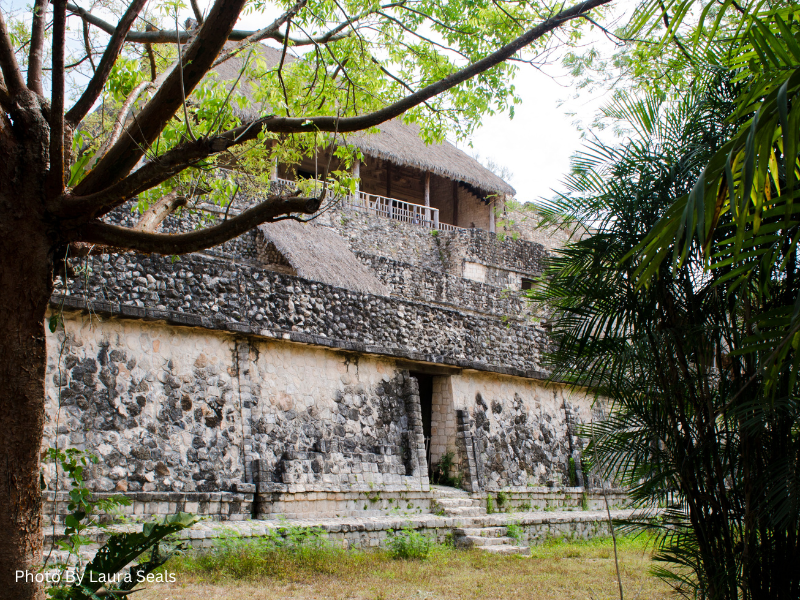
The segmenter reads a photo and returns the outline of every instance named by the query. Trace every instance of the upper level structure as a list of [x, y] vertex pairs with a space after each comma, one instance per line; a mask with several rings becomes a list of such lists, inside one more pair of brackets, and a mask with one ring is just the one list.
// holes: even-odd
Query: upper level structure
[[[476, 160], [447, 141], [431, 144], [423, 143], [418, 125], [395, 119], [378, 125], [377, 132], [362, 132], [342, 137], [345, 143], [360, 150], [364, 158], [352, 165], [353, 174], [360, 182], [355, 196], [344, 200], [350, 205], [395, 219], [408, 221], [435, 229], [474, 228], [495, 231], [495, 216], [502, 208], [504, 200], [516, 194], [514, 188]], [[304, 157], [298, 164], [275, 164], [271, 178], [276, 181], [292, 181], [319, 178], [330, 157], [321, 150], [315, 154]], [[242, 58], [232, 58], [216, 69], [224, 80], [237, 80]], [[259, 56], [269, 68], [276, 66], [281, 62], [281, 51], [258, 44]], [[249, 82], [242, 82], [239, 88], [246, 96], [250, 95]], [[295, 59], [288, 54], [284, 62], [290, 67]], [[338, 160], [334, 157], [330, 167], [339, 168]]]

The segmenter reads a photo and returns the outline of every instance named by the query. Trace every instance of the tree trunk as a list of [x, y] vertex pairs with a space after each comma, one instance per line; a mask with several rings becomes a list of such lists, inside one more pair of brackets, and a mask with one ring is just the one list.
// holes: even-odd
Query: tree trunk
[[52, 289], [53, 242], [47, 237], [51, 229], [45, 221], [45, 173], [48, 155], [48, 129], [38, 99], [29, 97], [30, 103], [16, 114], [13, 128], [7, 120], [0, 125], [0, 283], [0, 412], [3, 418], [0, 436], [0, 600], [38, 600], [44, 597], [43, 586], [18, 578], [19, 572], [36, 574], [42, 558], [40, 456], [44, 427], [46, 352], [44, 319]]

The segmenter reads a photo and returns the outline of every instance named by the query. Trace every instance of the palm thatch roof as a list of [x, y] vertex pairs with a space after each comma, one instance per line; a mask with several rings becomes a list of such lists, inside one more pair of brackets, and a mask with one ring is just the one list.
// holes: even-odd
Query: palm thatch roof
[[265, 242], [273, 244], [300, 277], [359, 292], [381, 295], [388, 295], [386, 288], [357, 258], [351, 251], [346, 241], [334, 231], [326, 227], [286, 220], [258, 226], [259, 231]]
[[379, 158], [398, 164], [433, 173], [449, 179], [467, 183], [487, 193], [500, 193], [515, 195], [515, 189], [473, 158], [448, 142], [427, 145], [421, 140], [418, 124], [405, 124], [398, 118], [379, 125], [380, 132], [375, 134], [359, 133], [348, 141], [360, 149], [365, 154]]
[[[392, 163], [432, 173], [449, 179], [462, 182], [481, 191], [486, 195], [498, 193], [515, 195], [514, 188], [470, 156], [446, 141], [440, 144], [425, 144], [419, 134], [419, 126], [415, 124], [405, 124], [399, 118], [379, 125], [380, 133], [358, 133], [349, 137], [347, 141], [358, 148], [366, 155], [386, 160]], [[238, 78], [246, 52], [242, 53], [214, 68], [222, 81], [231, 82]], [[281, 51], [259, 43], [255, 45], [261, 59], [270, 67], [275, 67], [280, 63]], [[242, 93], [252, 99], [252, 83], [242, 80], [238, 86]], [[298, 59], [287, 52], [284, 63], [289, 64]], [[251, 109], [251, 114], [241, 115], [246, 119], [258, 118], [256, 111]], [[223, 51], [227, 51], [233, 44], [229, 43]]]

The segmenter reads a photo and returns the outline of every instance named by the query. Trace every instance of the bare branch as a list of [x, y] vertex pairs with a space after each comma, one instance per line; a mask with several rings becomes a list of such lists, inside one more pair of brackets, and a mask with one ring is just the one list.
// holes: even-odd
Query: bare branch
[[163, 197], [145, 212], [133, 229], [136, 231], [147, 232], [155, 232], [163, 221], [178, 208], [186, 205], [187, 198], [175, 192], [171, 192]]
[[158, 137], [168, 120], [172, 118], [182, 105], [184, 97], [189, 95], [207, 73], [223, 46], [247, 0], [217, 0], [203, 25], [199, 29], [196, 36], [182, 54], [182, 63], [175, 66], [148, 104], [143, 108], [136, 123], [128, 128], [126, 132], [76, 188], [76, 194], [83, 195], [96, 192], [110, 183], [121, 180], [129, 173], [150, 146]]
[[223, 243], [246, 232], [259, 225], [268, 222], [273, 222], [292, 213], [311, 214], [317, 211], [324, 198], [320, 197], [270, 196], [263, 202], [220, 224], [188, 233], [175, 235], [148, 233], [112, 225], [99, 221], [92, 221], [77, 230], [77, 241], [129, 249], [145, 253], [158, 253], [164, 255], [173, 255], [190, 253]]
[[26, 87], [14, 53], [14, 48], [10, 38], [6, 24], [1, 11], [0, 12], [0, 68], [4, 77], [8, 95], [13, 98], [27, 89]]
[[[155, 55], [151, 44], [145, 44], [145, 48], [147, 53], [148, 58], [150, 67], [151, 81], [155, 81], [157, 77], [157, 69]], [[145, 28], [149, 31], [154, 29], [153, 25], [148, 24]]]
[[91, 170], [103, 156], [107, 150], [118, 140], [124, 126], [128, 119], [133, 105], [142, 93], [147, 89], [154, 85], [150, 82], [143, 82], [134, 87], [134, 88], [124, 102], [118, 114], [108, 139], [103, 143], [92, 160], [87, 166], [87, 170]]
[[147, 0], [133, 0], [115, 29], [97, 68], [93, 76], [81, 97], [66, 115], [67, 122], [74, 128], [82, 121], [101, 93], [121, 50], [130, 29]]
[[[176, 43], [176, 39], [183, 44], [187, 43], [191, 37], [191, 32], [176, 30], [151, 30], [149, 31], [129, 31], [125, 39], [126, 42], [147, 44], [168, 43]], [[294, 46], [312, 45], [316, 43], [327, 43], [346, 38], [349, 34], [338, 34], [344, 27], [339, 25], [333, 30], [314, 38], [292, 38], [288, 41]], [[114, 26], [73, 3], [68, 3], [68, 9], [76, 15], [109, 34], [113, 34], [115, 30]], [[231, 30], [227, 38], [228, 41], [242, 41], [258, 33], [258, 31], [238, 30]], [[261, 39], [273, 39], [283, 44], [284, 36], [278, 30]]]
[[199, 7], [197, 0], [190, 0], [191, 6], [195, 15], [197, 21], [201, 26], [204, 20], [203, 14]]
[[28, 65], [28, 71], [27, 84], [30, 90], [42, 97], [44, 94], [42, 80], [43, 54], [45, 25], [47, 9], [49, 5], [49, 0], [36, 0], [33, 11], [31, 35]]
[[[180, 75], [180, 88], [182, 95], [182, 103], [185, 120], [185, 125], [189, 135], [192, 140], [196, 139], [192, 131], [187, 109], [185, 85], [183, 78], [183, 67], [182, 46], [179, 42], [177, 45], [178, 55], [178, 63], [179, 67], [178, 71]], [[176, 8], [175, 16], [176, 30], [178, 29], [178, 16]]]
[[281, 85], [284, 98], [286, 113], [288, 116], [289, 112], [289, 101], [285, 84], [283, 77], [283, 69], [288, 46], [289, 34], [291, 26], [291, 18], [286, 21], [286, 34], [277, 71], [278, 78]]
[[50, 163], [47, 178], [47, 186], [50, 196], [60, 195], [64, 188], [64, 137], [65, 131], [64, 108], [64, 56], [66, 32], [66, 0], [55, 0], [53, 7], [53, 25], [51, 89], [50, 132]]
[[84, 43], [87, 55], [89, 59], [93, 72], [96, 72], [96, 66], [92, 57], [93, 51], [89, 34], [89, 24], [87, 21], [83, 21], [83, 35]]
[[244, 40], [243, 40], [227, 53], [219, 57], [212, 66], [215, 67], [236, 55], [251, 45], [257, 42], [272, 36], [276, 32], [278, 31], [279, 27], [294, 17], [297, 13], [307, 2], [307, 0], [299, 0], [292, 8], [285, 12], [268, 26], [254, 33]]

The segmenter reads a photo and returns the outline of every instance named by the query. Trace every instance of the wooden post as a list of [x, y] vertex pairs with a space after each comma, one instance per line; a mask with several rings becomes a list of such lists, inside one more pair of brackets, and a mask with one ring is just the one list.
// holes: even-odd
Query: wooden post
[[360, 179], [360, 161], [357, 157], [353, 162], [352, 169], [352, 177], [356, 179], [356, 184], [355, 191], [353, 199], [353, 204], [358, 205], [359, 203]]
[[458, 182], [453, 180], [452, 192], [453, 214], [453, 225], [458, 226], [459, 209], [458, 190]]
[[[276, 156], [271, 159], [272, 163], [270, 174], [270, 181], [277, 181], [279, 174], [279, 167], [277, 158]], [[272, 140], [268, 142], [270, 150], [273, 150], [277, 144], [277, 140]]]
[[278, 163], [277, 158], [273, 159], [272, 160], [272, 168], [270, 174], [270, 180], [273, 181], [277, 181], [278, 177]]
[[490, 212], [489, 227], [489, 231], [493, 233], [496, 231], [495, 218], [495, 204], [493, 200], [489, 204]]
[[[426, 172], [425, 176], [424, 185], [424, 203], [425, 207], [431, 207], [430, 206], [430, 180], [431, 176], [430, 172]], [[430, 221], [430, 209], [426, 208], [425, 213], [425, 222], [427, 225]]]
[[393, 212], [393, 203], [391, 199], [391, 178], [392, 164], [386, 160], [386, 173], [387, 179], [386, 184], [386, 188], [387, 208], [388, 216], [391, 220], [394, 217]]

